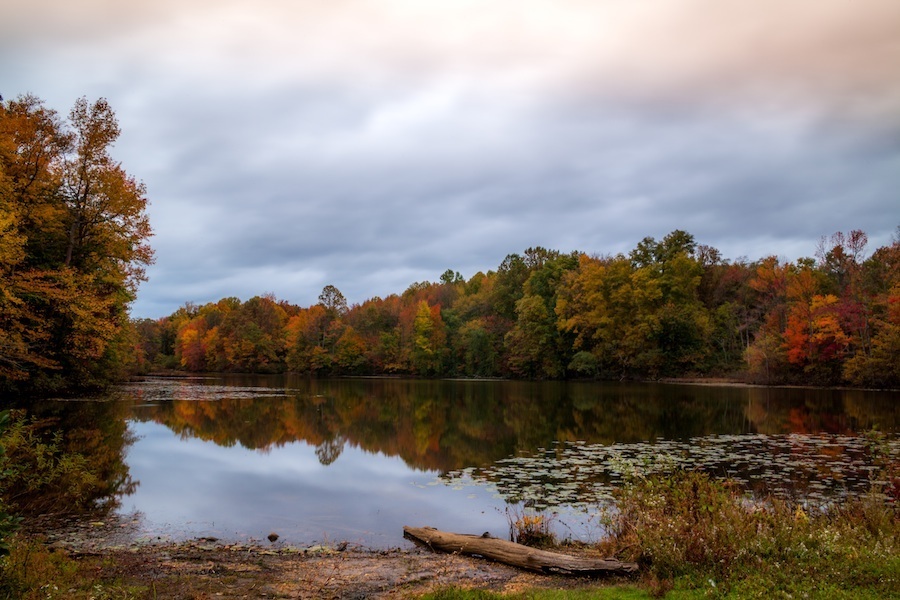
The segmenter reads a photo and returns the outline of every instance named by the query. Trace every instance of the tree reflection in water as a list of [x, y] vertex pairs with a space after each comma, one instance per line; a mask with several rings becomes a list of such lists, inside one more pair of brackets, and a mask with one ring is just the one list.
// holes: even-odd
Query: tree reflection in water
[[127, 426], [126, 420], [130, 414], [130, 407], [127, 403], [111, 401], [107, 397], [80, 399], [76, 401], [46, 400], [19, 407], [34, 421], [38, 434], [50, 441], [56, 432], [61, 433], [57, 449], [63, 454], [81, 454], [87, 471], [79, 483], [78, 506], [58, 507], [59, 502], [50, 497], [37, 497], [56, 493], [54, 487], [45, 485], [31, 490], [20, 490], [15, 494], [17, 505], [27, 513], [33, 512], [32, 508], [44, 506], [58, 506], [54, 511], [65, 513], [85, 507], [100, 516], [118, 507], [122, 497], [133, 493], [138, 483], [132, 480], [125, 458], [128, 449], [135, 441]]
[[[215, 531], [203, 533], [217, 535], [226, 527], [267, 534], [277, 521], [285, 534], [294, 526], [296, 536], [358, 536], [372, 543], [373, 531], [392, 536], [412, 517], [439, 526], [438, 519], [462, 519], [463, 527], [480, 527], [484, 519], [504, 519], [504, 505], [522, 500], [547, 504], [603, 498], [585, 492], [608, 475], [588, 475], [615, 450], [620, 460], [666, 451], [680, 456], [697, 439], [716, 452], [751, 457], [756, 450], [742, 441], [773, 436], [769, 446], [790, 453], [793, 434], [852, 437], [876, 424], [885, 432], [897, 432], [900, 408], [895, 394], [856, 391], [779, 389], [692, 385], [373, 379], [312, 380], [279, 376], [217, 376], [201, 378], [152, 378], [121, 387], [111, 399], [41, 405], [46, 415], [66, 414], [69, 439], [93, 453], [107, 475], [109, 498], [127, 495], [134, 508], [165, 522], [215, 521]], [[123, 455], [131, 442], [126, 424], [142, 435], [129, 459], [145, 487], [136, 491]], [[514, 473], [511, 459], [536, 459]], [[455, 490], [461, 483], [477, 485]]]
[[346, 443], [370, 452], [400, 457], [413, 468], [443, 472], [473, 466], [486, 466], [504, 458], [566, 442], [602, 444], [645, 442], [658, 439], [683, 440], [710, 435], [812, 433], [853, 434], [878, 425], [883, 431], [894, 432], [900, 419], [900, 406], [894, 394], [843, 390], [787, 389], [692, 385], [370, 379], [313, 380], [269, 376], [234, 376], [191, 380], [151, 380], [125, 388], [135, 401], [135, 418], [162, 423], [183, 437], [195, 437], [225, 446], [237, 444], [254, 450], [301, 441], [316, 447], [323, 464], [334, 463]]

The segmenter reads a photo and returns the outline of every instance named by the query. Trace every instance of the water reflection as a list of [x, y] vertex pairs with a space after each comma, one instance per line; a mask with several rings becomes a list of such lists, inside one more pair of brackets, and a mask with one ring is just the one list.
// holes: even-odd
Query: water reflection
[[[402, 525], [430, 525], [445, 529], [506, 534], [506, 504], [527, 500], [579, 508], [571, 519], [589, 521], [591, 509], [585, 502], [601, 502], [616, 478], [609, 465], [665, 455], [701, 462], [710, 452], [691, 454], [700, 446], [746, 458], [748, 483], [766, 482], [761, 473], [790, 476], [789, 468], [747, 441], [761, 440], [777, 451], [791, 435], [854, 440], [857, 433], [877, 425], [883, 431], [896, 433], [900, 419], [898, 394], [855, 391], [751, 388], [689, 385], [367, 379], [315, 380], [277, 376], [213, 376], [188, 378], [153, 378], [120, 387], [109, 401], [49, 404], [42, 410], [71, 412], [86, 429], [78, 437], [109, 466], [111, 498], [123, 497], [122, 510], [144, 515], [143, 535], [177, 537], [208, 535], [229, 539], [263, 538], [275, 529], [286, 543], [344, 540], [383, 547], [400, 544]], [[725, 473], [730, 467], [720, 461], [709, 468]], [[570, 520], [563, 523], [572, 533], [580, 528]], [[130, 447], [126, 419], [136, 440]]]
[[124, 389], [135, 401], [134, 417], [161, 423], [184, 438], [195, 437], [225, 446], [238, 444], [247, 449], [265, 449], [299, 441], [315, 446], [322, 465], [334, 463], [348, 444], [369, 452], [401, 457], [412, 468], [445, 472], [472, 466], [485, 466], [507, 457], [548, 447], [553, 443], [577, 441], [604, 445], [658, 440], [683, 440], [711, 435], [811, 433], [851, 434], [877, 426], [883, 431], [895, 432], [900, 414], [900, 403], [893, 394], [855, 391], [632, 384], [430, 381], [376, 379], [314, 380], [256, 376], [183, 380], [152, 379]]
[[443, 526], [497, 528], [499, 515], [491, 508], [495, 502], [486, 491], [473, 500], [448, 496], [445, 489], [426, 486], [435, 474], [411, 472], [400, 458], [369, 454], [349, 447], [335, 464], [323, 466], [314, 447], [299, 442], [270, 448], [264, 454], [238, 446], [222, 447], [192, 437], [172, 444], [172, 434], [163, 426], [153, 423], [137, 423], [134, 428], [141, 440], [128, 455], [132, 471], [142, 481], [139, 489], [122, 503], [125, 511], [136, 510], [143, 514], [143, 538], [148, 540], [189, 537], [199, 535], [230, 539], [263, 541], [270, 531], [278, 532], [282, 543], [301, 545], [343, 541], [378, 547], [398, 546], [403, 524], [441, 522]]
[[[83, 494], [87, 509], [96, 510], [98, 517], [117, 507], [122, 497], [131, 493], [136, 489], [137, 483], [132, 478], [125, 460], [126, 453], [135, 438], [128, 429], [126, 420], [130, 413], [128, 404], [90, 398], [86, 401], [44, 401], [34, 405], [15, 407], [26, 409], [28, 415], [38, 426], [41, 432], [62, 431], [58, 446], [62, 453], [78, 453], [85, 457], [89, 477], [77, 483]], [[27, 511], [28, 507], [45, 505], [53, 500], [46, 497], [36, 499], [34, 491], [20, 490], [15, 494], [17, 503]], [[0, 404], [0, 409], [7, 408]]]

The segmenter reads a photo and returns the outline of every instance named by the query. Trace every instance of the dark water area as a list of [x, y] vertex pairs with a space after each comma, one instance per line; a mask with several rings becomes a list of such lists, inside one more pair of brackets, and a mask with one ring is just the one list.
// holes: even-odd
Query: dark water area
[[363, 379], [311, 380], [286, 376], [216, 376], [148, 379], [121, 386], [107, 395], [70, 401], [48, 401], [32, 408], [37, 415], [54, 417], [86, 454], [108, 466], [110, 496], [116, 498], [120, 517], [134, 522], [138, 539], [181, 539], [204, 536], [236, 541], [261, 540], [272, 530], [281, 536], [280, 543], [299, 545], [344, 541], [369, 547], [401, 546], [403, 524], [506, 536], [510, 516], [533, 510], [553, 511], [561, 533], [586, 540], [598, 534], [597, 509], [610, 501], [611, 490], [632, 470], [663, 471], [680, 465], [743, 481], [748, 490], [799, 496], [811, 502], [833, 502], [870, 488], [872, 454], [863, 433], [875, 428], [886, 434], [885, 447], [895, 461], [899, 453], [900, 394], [893, 392], [664, 384]]

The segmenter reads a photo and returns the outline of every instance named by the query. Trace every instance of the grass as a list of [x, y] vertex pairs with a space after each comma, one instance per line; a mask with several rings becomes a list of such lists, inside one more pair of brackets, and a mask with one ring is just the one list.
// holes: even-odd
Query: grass
[[554, 520], [554, 516], [524, 508], [520, 510], [507, 507], [506, 511], [510, 534], [510, 541], [537, 548], [550, 548], [558, 545], [558, 541], [552, 530], [552, 524]]
[[617, 500], [619, 511], [608, 519], [613, 535], [605, 542], [606, 550], [640, 562], [649, 589], [660, 596], [673, 589], [703, 589], [711, 595], [725, 597], [891, 597], [900, 593], [900, 516], [894, 504], [875, 491], [867, 496], [827, 510], [808, 507], [776, 499], [750, 503], [735, 487], [694, 472], [677, 472], [672, 475], [646, 479], [622, 489]]

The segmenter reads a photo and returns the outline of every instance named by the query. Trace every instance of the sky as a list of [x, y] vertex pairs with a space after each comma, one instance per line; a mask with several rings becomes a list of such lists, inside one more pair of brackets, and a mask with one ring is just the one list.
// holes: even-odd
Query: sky
[[132, 317], [162, 318], [186, 303], [269, 294], [304, 307], [315, 303], [324, 285], [336, 285], [351, 303], [403, 291], [416, 281], [436, 281], [447, 268], [469, 277], [498, 267], [506, 255], [534, 246], [593, 254], [626, 253], [647, 235], [659, 239], [675, 229], [686, 231], [730, 260], [813, 256], [820, 237], [860, 229], [869, 235], [869, 251], [890, 242], [900, 222], [900, 2], [890, 0], [459, 0], [8, 0], [0, 11], [0, 93], [8, 100], [30, 92], [65, 116], [79, 97], [108, 99], [123, 132], [111, 153], [133, 177], [146, 183], [156, 259], [132, 307]]

